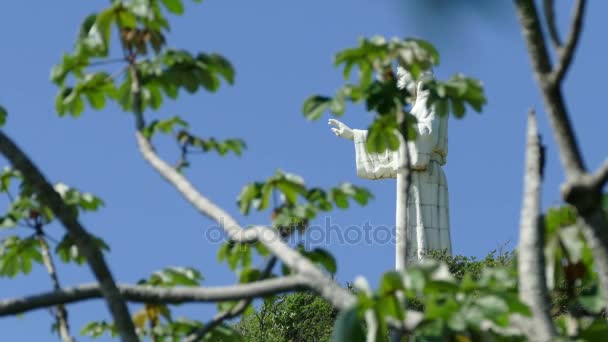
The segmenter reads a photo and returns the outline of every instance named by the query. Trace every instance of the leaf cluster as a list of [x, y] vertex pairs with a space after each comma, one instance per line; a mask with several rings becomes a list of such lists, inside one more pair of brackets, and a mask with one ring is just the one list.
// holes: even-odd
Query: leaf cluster
[[[395, 132], [400, 132], [412, 140], [416, 137], [414, 126], [416, 122], [414, 117], [407, 114], [416, 100], [416, 95], [409, 92], [407, 87], [400, 89], [394, 70], [394, 65], [399, 65], [411, 74], [413, 82], [421, 82], [423, 87], [418, 87], [419, 91], [430, 92], [427, 104], [443, 116], [453, 113], [455, 117], [462, 118], [466, 112], [465, 103], [479, 113], [486, 101], [481, 82], [459, 74], [446, 81], [439, 81], [422, 75], [431, 71], [433, 67], [439, 64], [439, 55], [437, 50], [431, 43], [418, 39], [402, 39], [394, 38], [390, 40], [377, 36], [369, 39], [361, 39], [358, 46], [341, 51], [335, 55], [335, 65], [343, 67], [344, 78], [347, 83], [338, 90], [335, 96], [313, 95], [304, 102], [302, 109], [305, 117], [310, 120], [319, 119], [326, 111], [330, 111], [333, 115], [340, 116], [344, 114], [347, 102], [357, 103], [364, 102], [367, 111], [374, 113], [374, 121], [368, 129], [367, 148], [369, 152], [382, 152], [387, 149], [396, 150], [400, 142]], [[360, 72], [355, 82], [350, 82], [353, 68]]]

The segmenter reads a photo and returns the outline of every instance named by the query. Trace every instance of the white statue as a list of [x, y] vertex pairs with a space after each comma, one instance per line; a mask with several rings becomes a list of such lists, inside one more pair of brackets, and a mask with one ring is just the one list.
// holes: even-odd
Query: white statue
[[[407, 89], [416, 98], [410, 113], [417, 118], [416, 131], [416, 139], [407, 143], [411, 169], [411, 182], [408, 193], [406, 238], [407, 248], [406, 264], [414, 263], [423, 259], [428, 250], [447, 250], [451, 255], [451, 242], [449, 220], [448, 192], [446, 178], [441, 166], [446, 163], [447, 151], [447, 130], [448, 120], [447, 116], [441, 117], [435, 112], [434, 106], [427, 107], [429, 92], [422, 87], [425, 77], [433, 77], [430, 73], [425, 74], [416, 82], [406, 70], [398, 67], [398, 87]], [[335, 119], [330, 119], [329, 124], [336, 135], [354, 141], [356, 157], [356, 170], [359, 177], [370, 179], [395, 178], [400, 169], [406, 164], [400, 157], [399, 150], [395, 151], [386, 150], [382, 153], [369, 153], [365, 146], [367, 131], [354, 129]], [[397, 253], [397, 270], [402, 264]], [[404, 148], [402, 143], [400, 148]]]

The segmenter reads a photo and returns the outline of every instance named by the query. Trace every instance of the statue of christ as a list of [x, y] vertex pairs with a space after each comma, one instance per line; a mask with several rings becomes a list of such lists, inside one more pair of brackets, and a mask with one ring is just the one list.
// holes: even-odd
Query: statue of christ
[[[389, 150], [379, 153], [369, 153], [366, 148], [367, 130], [352, 129], [338, 120], [330, 119], [329, 122], [335, 135], [354, 142], [357, 176], [368, 179], [400, 178], [396, 176], [406, 163], [399, 155], [406, 155], [410, 158], [411, 181], [406, 208], [397, 208], [397, 218], [400, 210], [407, 210], [407, 223], [405, 231], [406, 255], [401, 257], [398, 252], [396, 258], [397, 269], [402, 269], [405, 265], [418, 262], [423, 259], [429, 250], [446, 250], [451, 255], [451, 243], [449, 219], [448, 191], [446, 178], [442, 168], [446, 163], [447, 153], [447, 139], [448, 117], [437, 115], [434, 106], [428, 106], [429, 92], [423, 88], [424, 79], [433, 76], [429, 72], [425, 73], [416, 82], [405, 69], [398, 67], [398, 87], [407, 89], [416, 98], [410, 112], [417, 120], [415, 125], [416, 135], [415, 140], [407, 142], [407, 154]], [[397, 244], [401, 238], [397, 232]], [[402, 142], [400, 148], [405, 148]]]

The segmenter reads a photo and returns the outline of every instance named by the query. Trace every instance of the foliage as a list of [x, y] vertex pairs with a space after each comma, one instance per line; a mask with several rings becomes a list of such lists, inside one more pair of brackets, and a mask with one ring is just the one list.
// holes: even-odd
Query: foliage
[[[171, 341], [182, 340], [203, 326], [201, 322], [180, 317], [176, 319], [173, 318], [171, 306], [153, 303], [145, 303], [142, 308], [133, 314], [133, 320], [138, 333], [142, 337], [148, 336], [155, 341]], [[141, 279], [138, 284], [163, 287], [188, 286], [199, 286], [204, 277], [198, 270], [188, 267], [168, 267], [154, 272], [146, 279]], [[114, 337], [117, 333], [115, 325], [104, 321], [87, 323], [81, 330], [81, 334], [94, 338], [107, 334]], [[240, 341], [239, 335], [229, 326], [221, 325], [211, 330], [202, 341]]]
[[[348, 326], [354, 324], [353, 328], [362, 327], [360, 332], [355, 331], [348, 341], [365, 332], [365, 324], [359, 320], [357, 310], [349, 312], [342, 316], [343, 322], [337, 323], [338, 312], [324, 300], [309, 292], [300, 292], [290, 294], [280, 295], [263, 301], [261, 306], [243, 317], [234, 327], [243, 337], [245, 341], [258, 341], [262, 340], [283, 341], [328, 341], [332, 338], [333, 324], [341, 324], [340, 329], [347, 329], [344, 325]], [[455, 278], [460, 281], [467, 275], [471, 279], [480, 280], [484, 269], [500, 267], [507, 268], [512, 266], [513, 254], [502, 249], [490, 252], [484, 259], [478, 260], [474, 257], [469, 257], [460, 255], [450, 256], [444, 251], [431, 251], [430, 257], [445, 263]], [[418, 298], [409, 298], [409, 305], [416, 310], [423, 310], [424, 306]], [[385, 290], [388, 290], [389, 281], [385, 279]], [[393, 276], [384, 276], [389, 278]]]
[[273, 299], [264, 300], [260, 308], [244, 316], [234, 327], [243, 337], [243, 341], [291, 341], [295, 342], [314, 341], [329, 341], [332, 332], [334, 321], [338, 313], [331, 305], [313, 293], [307, 292], [299, 292], [291, 294], [277, 296]]
[[[444, 251], [434, 251], [430, 258], [401, 272], [387, 272], [381, 278], [376, 289], [372, 289], [364, 278], [357, 278], [351, 290], [356, 299], [356, 305], [339, 312], [314, 293], [304, 292], [266, 298], [259, 308], [248, 307], [241, 321], [234, 326], [218, 325], [203, 337], [204, 341], [227, 341], [244, 340], [307, 341], [325, 340], [342, 341], [388, 340], [389, 323], [421, 316], [410, 335], [418, 340], [521, 340], [525, 338], [516, 318], [530, 319], [531, 311], [522, 301], [517, 287], [516, 258], [512, 253], [493, 252], [483, 260], [460, 256], [451, 257]], [[233, 85], [236, 72], [228, 59], [217, 53], [193, 52], [168, 47], [169, 15], [184, 14], [183, 0], [114, 0], [105, 8], [84, 18], [72, 53], [66, 53], [51, 72], [51, 81], [59, 88], [54, 105], [59, 116], [80, 117], [87, 105], [94, 110], [104, 109], [108, 101], [113, 101], [125, 111], [133, 114], [138, 131], [150, 142], [161, 134], [171, 134], [179, 146], [179, 160], [174, 169], [181, 172], [189, 165], [188, 157], [192, 152], [242, 153], [246, 146], [241, 139], [201, 138], [191, 132], [188, 122], [180, 116], [149, 118], [169, 99], [178, 100], [180, 93], [217, 92], [223, 84]], [[439, 114], [462, 118], [469, 109], [480, 113], [486, 101], [481, 81], [458, 74], [445, 81], [426, 76], [440, 61], [438, 50], [425, 40], [373, 37], [360, 39], [358, 45], [335, 54], [335, 65], [342, 68], [345, 83], [333, 96], [313, 95], [304, 102], [302, 109], [307, 120], [317, 120], [328, 111], [337, 117], [344, 114], [347, 103], [362, 103], [375, 117], [369, 128], [367, 149], [372, 152], [398, 149], [400, 133], [408, 139], [415, 138], [414, 117], [408, 114], [415, 96], [408, 88], [399, 87], [394, 70], [397, 65], [407, 70], [430, 96], [429, 106]], [[561, 338], [577, 340], [598, 340], [608, 332], [591, 249], [578, 225], [579, 217], [575, 208], [565, 206], [548, 210], [544, 216], [546, 271], [549, 288], [552, 292], [554, 320]], [[329, 188], [308, 187], [299, 175], [278, 171], [264, 181], [256, 181], [244, 186], [236, 202], [242, 214], [268, 210], [270, 226], [284, 237], [305, 231], [311, 220], [336, 208], [347, 209], [353, 201], [364, 206], [373, 197], [368, 190], [349, 183]], [[17, 233], [3, 237], [0, 243], [0, 276], [13, 277], [20, 273], [28, 274], [35, 263], [42, 263], [49, 253], [44, 229], [56, 219], [54, 213], [42, 203], [17, 171], [7, 168], [0, 175], [0, 192], [5, 193], [9, 201], [7, 212], [0, 217], [0, 229], [22, 228], [34, 230], [34, 234]], [[155, 303], [145, 303], [132, 317], [139, 335], [155, 341], [181, 340], [203, 327], [203, 323], [185, 318], [173, 319], [172, 306]], [[236, 273], [241, 284], [276, 276], [272, 272], [251, 267], [254, 257], [268, 258], [270, 253], [263, 244], [228, 241], [219, 248], [218, 259]], [[195, 268], [169, 267], [154, 273], [138, 283], [154, 287], [199, 286], [204, 277]], [[54, 188], [76, 216], [83, 212], [99, 210], [103, 200], [59, 182]], [[310, 251], [296, 245], [298, 252], [332, 276], [337, 272], [337, 261], [328, 250], [317, 248]], [[84, 258], [72, 236], [65, 235], [53, 251], [64, 262], [84, 263]], [[118, 334], [114, 322], [89, 322], [80, 333], [92, 337]], [[99, 237], [90, 236], [100, 250], [109, 250], [109, 246]], [[219, 310], [233, 310], [235, 301], [219, 304]], [[5, 107], [0, 107], [0, 127], [8, 116]], [[53, 286], [59, 287], [54, 270], [50, 270]], [[117, 50], [122, 52], [122, 58], [109, 58]], [[291, 271], [283, 264], [284, 275]]]
[[[18, 235], [11, 235], [1, 238], [0, 257], [0, 276], [9, 277], [14, 277], [20, 273], [27, 274], [32, 270], [33, 263], [43, 264], [41, 248], [45, 248], [40, 240], [45, 236], [45, 227], [55, 222], [55, 216], [49, 208], [41, 204], [37, 197], [27, 185], [22, 182], [21, 174], [16, 170], [6, 167], [0, 174], [0, 193], [4, 193], [8, 197], [9, 205], [7, 211], [0, 218], [0, 229], [13, 229], [18, 227], [16, 234], [25, 232], [26, 228], [33, 230], [35, 234], [29, 234], [25, 238]], [[57, 192], [76, 214], [86, 211], [96, 211], [104, 204], [101, 199], [89, 193], [80, 191], [58, 182], [54, 187]], [[56, 245], [55, 252], [60, 260], [66, 263], [71, 262], [83, 264], [85, 260], [71, 236], [65, 234], [61, 241]], [[101, 238], [91, 235], [91, 237], [99, 248], [106, 251], [110, 248]]]
[[355, 68], [360, 71], [356, 83], [347, 83], [339, 89], [334, 97], [319, 95], [313, 95], [304, 102], [303, 109], [304, 116], [310, 120], [317, 120], [328, 110], [334, 115], [339, 116], [343, 115], [347, 101], [355, 103], [364, 102], [368, 111], [375, 113], [375, 121], [369, 126], [366, 147], [371, 152], [381, 152], [387, 149], [396, 150], [400, 142], [395, 132], [400, 131], [410, 139], [415, 137], [415, 118], [410, 115], [405, 115], [406, 126], [402, 127], [401, 118], [408, 110], [408, 105], [413, 104], [413, 95], [405, 88], [401, 90], [398, 86], [398, 77], [393, 73], [395, 63], [412, 73], [413, 79], [424, 83], [424, 88], [431, 93], [429, 105], [434, 106], [440, 115], [447, 115], [450, 111], [458, 118], [462, 118], [466, 112], [465, 103], [479, 113], [486, 101], [481, 82], [458, 74], [447, 81], [438, 81], [428, 77], [422, 78], [423, 74], [439, 64], [439, 54], [435, 47], [426, 41], [418, 39], [401, 39], [395, 38], [388, 40], [378, 35], [369, 39], [362, 38], [357, 47], [346, 49], [336, 54], [335, 65], [343, 67], [344, 80], [348, 82], [351, 78], [351, 71]]

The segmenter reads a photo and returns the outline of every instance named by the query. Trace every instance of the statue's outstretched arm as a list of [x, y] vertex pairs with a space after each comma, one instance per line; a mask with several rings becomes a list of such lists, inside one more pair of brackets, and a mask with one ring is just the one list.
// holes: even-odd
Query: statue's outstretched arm
[[343, 123], [338, 120], [334, 119], [329, 119], [328, 124], [333, 127], [331, 129], [336, 136], [344, 138], [349, 140], [353, 140], [353, 130], [349, 127]]

